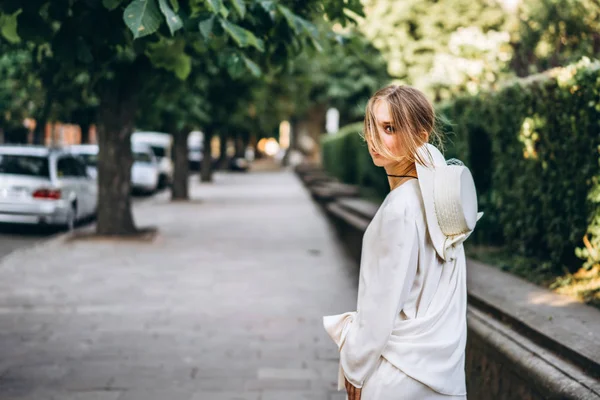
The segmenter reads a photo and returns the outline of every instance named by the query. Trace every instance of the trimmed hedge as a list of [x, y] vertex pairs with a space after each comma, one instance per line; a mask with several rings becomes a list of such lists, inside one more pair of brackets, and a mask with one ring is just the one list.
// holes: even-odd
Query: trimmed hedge
[[381, 168], [375, 167], [368, 152], [367, 146], [361, 135], [363, 128], [363, 122], [358, 122], [346, 126], [342, 128], [336, 133], [323, 136], [321, 142], [322, 158], [323, 166], [328, 173], [346, 183], [356, 184], [362, 187], [373, 189], [382, 199], [389, 191], [389, 187], [385, 171]]
[[[481, 244], [506, 245], [515, 255], [542, 261], [540, 268], [560, 272], [566, 267], [573, 271], [581, 266], [575, 255], [586, 260], [586, 267], [599, 263], [600, 243], [600, 63], [584, 60], [577, 64], [513, 82], [500, 90], [457, 99], [437, 108], [442, 119], [451, 121], [453, 133], [447, 145], [446, 157], [456, 156], [465, 162], [473, 173], [479, 195], [480, 209], [486, 213], [472, 237]], [[363, 141], [353, 132], [360, 131], [359, 125], [345, 128], [336, 135], [323, 141], [324, 168], [347, 182], [365, 184], [358, 177], [375, 173], [373, 164], [353, 166], [363, 150], [355, 144]], [[584, 237], [587, 233], [587, 240], [584, 247]]]

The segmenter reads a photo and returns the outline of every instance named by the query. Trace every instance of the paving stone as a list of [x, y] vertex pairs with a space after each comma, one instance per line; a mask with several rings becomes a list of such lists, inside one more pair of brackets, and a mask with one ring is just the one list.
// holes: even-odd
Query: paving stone
[[12, 367], [7, 370], [1, 375], [0, 382], [23, 380], [29, 380], [36, 383], [36, 385], [45, 385], [56, 381], [65, 376], [69, 372], [66, 366], [54, 364], [49, 364], [47, 365], [24, 366], [18, 367]]
[[339, 392], [330, 394], [330, 400], [347, 400], [347, 396], [345, 391], [341, 391]]
[[266, 368], [262, 368], [258, 370], [258, 379], [270, 379], [275, 380], [279, 379], [296, 380], [304, 380], [319, 379], [319, 375], [316, 371], [309, 369], [300, 369]]
[[194, 394], [190, 391], [186, 390], [181, 390], [177, 388], [165, 388], [161, 389], [154, 389], [150, 390], [146, 389], [133, 389], [124, 391], [118, 399], [119, 400], [191, 400]]
[[121, 396], [122, 393], [119, 391], [91, 391], [87, 392], [81, 391], [83, 392], [76, 392], [64, 394], [63, 400], [118, 400]]
[[190, 400], [260, 400], [260, 394], [258, 393], [239, 392], [231, 391], [203, 391], [195, 393]]
[[288, 391], [266, 391], [261, 394], [260, 400], [329, 400], [329, 393], [322, 391], [298, 391], [294, 392]]
[[202, 184], [190, 179], [190, 203], [172, 203], [163, 195], [135, 205], [133, 212], [138, 226], [156, 225], [160, 232], [154, 243], [96, 240], [65, 242], [59, 238], [4, 257], [0, 263], [0, 385], [0, 400], [192, 400], [329, 399], [336, 377], [337, 350], [322, 328], [321, 316], [351, 310], [356, 302], [355, 279], [348, 269], [352, 264], [330, 224], [296, 177], [289, 172], [263, 172], [254, 174], [216, 174], [214, 184]]
[[289, 379], [258, 379], [254, 380], [250, 380], [246, 382], [245, 387], [246, 390], [251, 391], [278, 390], [288, 390], [293, 391], [310, 389], [311, 385], [311, 381], [307, 380]]

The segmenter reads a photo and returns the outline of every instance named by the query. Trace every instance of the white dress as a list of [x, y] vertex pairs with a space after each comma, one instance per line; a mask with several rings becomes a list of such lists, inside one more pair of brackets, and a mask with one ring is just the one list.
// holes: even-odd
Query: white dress
[[466, 388], [464, 371], [466, 336], [466, 265], [462, 243], [454, 251], [455, 255], [452, 260], [445, 262], [439, 258], [428, 235], [424, 208], [417, 180], [410, 180], [389, 193], [364, 234], [357, 305], [357, 311], [324, 317], [324, 327], [340, 349], [339, 391], [344, 388], [344, 377], [356, 387], [362, 387], [362, 400], [401, 400], [466, 399]]

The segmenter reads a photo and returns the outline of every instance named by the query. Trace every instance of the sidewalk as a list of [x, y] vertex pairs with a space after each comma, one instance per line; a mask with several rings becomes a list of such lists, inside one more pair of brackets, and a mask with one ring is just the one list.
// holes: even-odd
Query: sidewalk
[[259, 172], [248, 174], [218, 174], [213, 185], [192, 184], [192, 202], [171, 204], [163, 197], [136, 205], [135, 216], [138, 226], [158, 225], [160, 233], [154, 243], [132, 242], [54, 240], [7, 256], [0, 264], [0, 399], [5, 400], [297, 400], [344, 400], [344, 394], [336, 392], [337, 350], [322, 329], [321, 316], [350, 310], [355, 307], [357, 266], [345, 254], [330, 224], [291, 172]]

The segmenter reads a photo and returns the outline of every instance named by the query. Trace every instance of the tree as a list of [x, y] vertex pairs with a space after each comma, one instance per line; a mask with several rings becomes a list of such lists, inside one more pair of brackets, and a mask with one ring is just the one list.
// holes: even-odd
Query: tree
[[[503, 10], [499, 2], [492, 2], [485, 0], [408, 0], [401, 2], [390, 0], [366, 0], [365, 5], [365, 12], [367, 16], [360, 24], [361, 29], [377, 48], [381, 50], [387, 60], [389, 73], [398, 81], [416, 86], [426, 91], [437, 101], [448, 95], [442, 92], [442, 88], [451, 88], [457, 84], [451, 80], [445, 82], [435, 75], [436, 56], [443, 54], [453, 54], [449, 47], [452, 35], [462, 29], [476, 28], [485, 35], [489, 32], [505, 32], [507, 13]], [[438, 58], [437, 63], [444, 61]]]
[[518, 21], [511, 43], [514, 49], [514, 55], [511, 61], [511, 67], [518, 76], [525, 76], [555, 67], [569, 64], [577, 61], [584, 56], [591, 57], [597, 57], [600, 53], [600, 3], [596, 0], [525, 0], [517, 11]]
[[187, 138], [190, 131], [203, 126], [210, 120], [207, 103], [204, 94], [206, 88], [208, 84], [206, 72], [203, 65], [198, 65], [193, 68], [189, 77], [183, 81], [167, 71], [158, 71], [144, 90], [138, 111], [137, 126], [149, 130], [156, 130], [171, 133], [174, 139], [174, 176], [172, 190], [172, 200], [185, 200], [189, 199], [188, 186], [188, 159]]
[[187, 54], [185, 45], [169, 46], [168, 37], [179, 38], [179, 31], [200, 33], [205, 38], [206, 46], [219, 46], [231, 68], [245, 67], [255, 74], [261, 69], [252, 59], [261, 57], [260, 64], [277, 65], [282, 58], [301, 51], [306, 42], [318, 47], [318, 35], [312, 24], [300, 15], [317, 16], [325, 15], [344, 24], [353, 19], [345, 14], [347, 9], [361, 13], [360, 0], [351, 0], [342, 4], [333, 0], [323, 2], [311, 1], [301, 5], [294, 2], [224, 0], [110, 0], [96, 1], [74, 0], [67, 2], [43, 0], [5, 0], [0, 3], [0, 17], [10, 22], [0, 32], [6, 38], [17, 38], [50, 48], [48, 64], [57, 65], [60, 76], [75, 76], [83, 71], [89, 74], [89, 87], [97, 94], [99, 101], [97, 113], [99, 148], [99, 200], [97, 234], [118, 235], [136, 232], [129, 201], [131, 157], [130, 137], [135, 125], [135, 118], [138, 105], [138, 94], [158, 68], [169, 70], [183, 80], [190, 74], [193, 55]]
[[12, 48], [0, 42], [0, 131], [4, 131], [5, 141], [26, 143], [28, 130], [23, 127], [23, 120], [35, 114], [43, 94], [41, 83], [33, 70], [29, 49], [24, 46], [17, 46]]
[[367, 100], [376, 90], [386, 84], [390, 78], [386, 70], [387, 64], [378, 50], [373, 47], [363, 35], [355, 29], [334, 32], [329, 24], [322, 22], [319, 26], [323, 39], [321, 43], [323, 51], [306, 51], [299, 56], [283, 70], [274, 72], [267, 77], [262, 87], [255, 89], [253, 104], [255, 106], [259, 125], [264, 132], [276, 131], [280, 121], [286, 119], [292, 122], [292, 131], [291, 150], [297, 149], [300, 134], [311, 139], [303, 141], [314, 145], [309, 152], [313, 156], [318, 153], [319, 137], [325, 130], [325, 115], [328, 107], [336, 107], [340, 112], [340, 121], [341, 125], [362, 119]]

